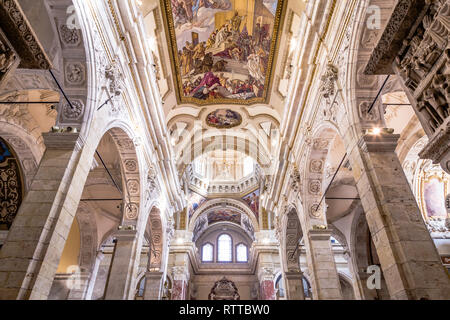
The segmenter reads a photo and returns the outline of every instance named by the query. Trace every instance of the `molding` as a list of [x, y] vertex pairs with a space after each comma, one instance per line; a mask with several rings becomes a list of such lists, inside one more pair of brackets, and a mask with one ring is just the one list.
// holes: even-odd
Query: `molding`
[[365, 152], [395, 152], [396, 148], [398, 144], [398, 140], [401, 136], [397, 134], [384, 134], [382, 133], [378, 135], [373, 135], [367, 134], [361, 137], [357, 145]]
[[394, 74], [392, 67], [392, 64], [395, 58], [403, 46], [404, 39], [407, 39], [413, 29], [415, 29], [417, 21], [422, 21], [421, 17], [424, 13], [423, 9], [426, 5], [424, 0], [400, 0], [397, 4], [377, 45], [373, 51], [364, 71], [364, 75], [371, 75]]
[[12, 45], [21, 58], [19, 68], [30, 69], [49, 69], [53, 67], [51, 63], [29, 23], [17, 0], [0, 0], [0, 27], [8, 37]]
[[43, 133], [44, 143], [47, 149], [60, 149], [64, 150], [81, 149], [84, 144], [84, 142], [79, 134], [80, 133], [72, 133], [64, 132], [58, 133], [51, 132], [47, 133]]

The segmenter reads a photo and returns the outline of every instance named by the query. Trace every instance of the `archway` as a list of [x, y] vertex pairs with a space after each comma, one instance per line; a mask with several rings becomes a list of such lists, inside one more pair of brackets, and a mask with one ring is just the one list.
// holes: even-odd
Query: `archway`
[[[76, 216], [79, 225], [81, 243], [78, 262], [79, 278], [81, 284], [75, 288], [68, 288], [68, 299], [95, 299], [104, 298], [112, 278], [117, 277], [113, 262], [116, 251], [117, 242], [123, 232], [132, 234], [136, 230], [139, 213], [141, 195], [140, 184], [140, 171], [135, 147], [128, 135], [123, 129], [111, 128], [101, 138], [94, 153], [91, 166], [84, 186]], [[134, 253], [132, 237], [123, 241], [130, 246], [127, 250], [128, 254], [134, 255]], [[74, 239], [68, 237], [65, 245], [66, 249]], [[65, 249], [62, 254], [61, 259], [62, 261], [67, 253]], [[125, 274], [126, 279], [131, 278], [133, 274]], [[56, 287], [50, 295], [54, 298]], [[58, 277], [59, 280], [68, 281], [63, 277]], [[133, 267], [128, 273], [135, 273]], [[65, 273], [63, 269], [57, 272]]]

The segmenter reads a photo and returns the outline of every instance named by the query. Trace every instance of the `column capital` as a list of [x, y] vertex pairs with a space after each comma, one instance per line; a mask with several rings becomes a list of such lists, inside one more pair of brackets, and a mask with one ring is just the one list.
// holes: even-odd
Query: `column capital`
[[320, 230], [316, 229], [313, 229], [308, 231], [308, 235], [309, 239], [313, 241], [316, 240], [329, 240], [332, 234], [332, 230], [328, 229]]
[[189, 270], [187, 266], [175, 266], [173, 267], [172, 268], [172, 273], [174, 280], [181, 280], [188, 281], [190, 278]]
[[114, 233], [114, 237], [119, 241], [134, 241], [136, 238], [137, 234], [137, 230], [118, 230]]
[[303, 272], [299, 270], [290, 270], [292, 271], [284, 272], [286, 279], [292, 279], [303, 278]]
[[394, 152], [397, 146], [400, 135], [394, 134], [381, 133], [377, 135], [369, 134], [363, 135], [358, 142], [358, 146], [365, 152]]
[[70, 150], [75, 149], [80, 150], [84, 144], [79, 133], [80, 132], [73, 133], [75, 132], [50, 132], [46, 133], [43, 133], [44, 143], [47, 149], [55, 149]]
[[275, 276], [274, 269], [273, 267], [261, 267], [258, 273], [258, 277], [260, 281], [273, 281]]
[[164, 273], [165, 272], [157, 271], [148, 271], [145, 273], [145, 277], [149, 279], [161, 279], [163, 277]]

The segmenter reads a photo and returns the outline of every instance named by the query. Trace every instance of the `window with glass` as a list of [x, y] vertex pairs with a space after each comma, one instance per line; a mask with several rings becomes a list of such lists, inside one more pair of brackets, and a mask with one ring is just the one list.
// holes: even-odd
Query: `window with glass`
[[248, 260], [248, 253], [247, 246], [244, 244], [238, 244], [236, 248], [236, 258], [237, 262], [247, 262]]
[[213, 260], [213, 245], [209, 243], [207, 243], [203, 245], [202, 250], [202, 261], [205, 262], [212, 262]]
[[226, 234], [223, 234], [218, 237], [218, 249], [217, 247], [218, 253], [218, 261], [221, 262], [231, 262], [232, 260], [232, 240], [230, 236]]

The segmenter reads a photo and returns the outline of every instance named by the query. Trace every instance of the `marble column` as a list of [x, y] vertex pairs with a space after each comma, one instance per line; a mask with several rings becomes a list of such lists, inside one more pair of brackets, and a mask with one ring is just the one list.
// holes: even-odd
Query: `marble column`
[[136, 237], [137, 233], [136, 230], [118, 230], [114, 236], [116, 241], [111, 264], [111, 270], [107, 282], [105, 293], [105, 300], [127, 300], [130, 293], [130, 289], [132, 273], [134, 265], [137, 242]]
[[163, 283], [164, 277], [163, 279], [164, 273], [162, 272], [147, 272], [145, 275], [145, 281], [144, 300], [161, 300], [161, 295]]
[[303, 280], [303, 273], [300, 271], [290, 271], [284, 273], [286, 287], [286, 291], [287, 299], [290, 300], [305, 300], [303, 283], [302, 278]]
[[399, 135], [387, 134], [382, 133], [378, 135], [366, 135], [361, 138], [357, 147], [353, 148], [351, 155], [352, 169], [375, 247], [378, 255], [391, 299], [450, 299], [450, 279], [442, 264], [438, 253], [424, 222], [416, 201], [395, 151]]
[[342, 299], [342, 294], [338, 275], [331, 246], [331, 230], [327, 229], [321, 230], [314, 230], [308, 230], [307, 239], [305, 239], [308, 266], [314, 299], [321, 300], [338, 300]]
[[190, 277], [188, 268], [185, 266], [174, 266], [176, 267], [172, 267], [173, 281], [172, 288], [172, 300], [186, 300], [189, 298], [188, 295], [188, 282]]
[[51, 287], [78, 204], [89, 170], [90, 162], [83, 158], [88, 156], [80, 152], [86, 148], [77, 133], [43, 133], [46, 149], [29, 191], [22, 203], [4, 244], [0, 252], [0, 300], [15, 299], [47, 299], [50, 292]]
[[262, 267], [258, 274], [258, 276], [260, 284], [260, 300], [276, 300], [275, 284], [274, 273], [272, 268], [264, 267]]

